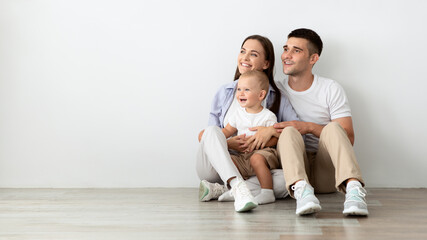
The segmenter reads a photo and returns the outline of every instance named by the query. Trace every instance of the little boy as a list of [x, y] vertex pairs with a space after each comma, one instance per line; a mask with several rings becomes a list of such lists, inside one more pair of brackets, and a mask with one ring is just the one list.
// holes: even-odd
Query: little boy
[[[237, 132], [238, 135], [245, 134], [248, 136], [254, 135], [256, 133], [249, 130], [249, 128], [262, 126], [267, 127], [274, 125], [277, 121], [275, 114], [261, 105], [269, 89], [269, 83], [268, 78], [264, 72], [258, 71], [250, 71], [241, 75], [238, 81], [236, 93], [236, 97], [240, 106], [234, 114], [230, 116], [228, 123], [222, 130], [226, 138], [228, 138]], [[282, 167], [278, 157], [276, 149], [267, 147], [263, 149], [254, 151], [250, 153], [245, 153], [231, 152], [231, 157], [234, 163], [239, 170], [243, 178], [246, 179], [252, 176], [256, 175], [261, 185], [261, 193], [254, 198], [260, 204], [265, 204], [275, 202], [272, 179], [270, 169], [276, 169]], [[277, 137], [273, 140], [277, 143]]]

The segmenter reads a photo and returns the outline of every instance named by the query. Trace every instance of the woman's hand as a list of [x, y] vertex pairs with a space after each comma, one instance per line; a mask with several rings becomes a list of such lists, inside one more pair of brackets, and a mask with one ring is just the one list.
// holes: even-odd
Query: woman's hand
[[251, 152], [256, 149], [261, 149], [265, 147], [271, 138], [273, 136], [276, 134], [276, 130], [271, 126], [272, 127], [254, 127], [249, 129], [252, 131], [256, 131], [255, 135], [252, 136], [248, 138], [244, 147], [246, 147], [247, 152]]
[[199, 134], [198, 138], [199, 142], [200, 142], [204, 132], [204, 130], [202, 130]]
[[228, 149], [232, 149], [237, 151], [240, 152], [245, 152], [247, 147], [243, 145], [247, 144], [246, 143], [246, 135], [244, 134], [241, 135], [229, 138], [227, 141]]

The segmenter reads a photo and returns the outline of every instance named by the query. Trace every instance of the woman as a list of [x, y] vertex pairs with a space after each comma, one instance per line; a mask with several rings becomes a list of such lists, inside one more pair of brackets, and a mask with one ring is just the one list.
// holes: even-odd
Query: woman
[[[207, 201], [218, 198], [228, 188], [219, 184], [224, 184], [231, 188], [231, 193], [235, 199], [235, 205], [236, 211], [246, 211], [256, 207], [256, 204], [249, 204], [254, 202], [252, 194], [256, 196], [260, 191], [260, 184], [256, 177], [252, 177], [245, 182], [241, 181], [241, 176], [234, 164], [230, 156], [229, 150], [234, 151], [242, 152], [248, 149], [258, 149], [268, 145], [268, 141], [270, 137], [275, 130], [272, 128], [257, 128], [257, 133], [253, 136], [247, 139], [243, 136], [236, 136], [226, 140], [221, 130], [228, 122], [228, 118], [236, 109], [239, 105], [235, 97], [235, 90], [237, 81], [241, 74], [251, 70], [256, 70], [263, 71], [267, 74], [270, 84], [270, 89], [262, 105], [268, 108], [277, 115], [279, 122], [286, 121], [299, 120], [291, 105], [286, 97], [281, 95], [279, 90], [274, 82], [273, 73], [275, 59], [273, 46], [271, 42], [268, 38], [257, 35], [253, 35], [248, 37], [243, 41], [238, 58], [236, 71], [234, 81], [221, 87], [216, 94], [213, 101], [209, 118], [209, 126], [199, 134], [203, 134], [200, 144], [196, 166], [197, 172], [201, 180], [199, 196], [201, 201]], [[273, 180], [273, 186], [276, 198], [282, 198], [287, 195], [282, 169], [279, 170], [272, 170]], [[227, 195], [223, 195], [219, 200], [224, 200], [228, 199]]]

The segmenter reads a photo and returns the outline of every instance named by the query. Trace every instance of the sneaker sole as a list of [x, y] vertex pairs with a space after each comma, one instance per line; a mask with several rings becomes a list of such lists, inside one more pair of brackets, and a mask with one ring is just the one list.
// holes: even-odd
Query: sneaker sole
[[235, 211], [239, 212], [244, 212], [249, 211], [257, 207], [258, 205], [252, 202], [247, 202], [249, 203], [246, 203], [244, 207], [238, 210]]
[[206, 198], [209, 193], [209, 188], [205, 186], [205, 185], [202, 180], [202, 182], [200, 182], [199, 189], [199, 200], [203, 202], [208, 201], [211, 199]]
[[306, 215], [315, 213], [320, 211], [321, 210], [321, 206], [318, 204], [311, 202], [309, 203], [308, 203], [303, 207], [302, 207], [299, 209], [297, 209], [296, 214], [299, 215]]
[[366, 216], [370, 213], [368, 213], [368, 210], [364, 209], [360, 209], [356, 207], [351, 207], [348, 209], [343, 211], [343, 214], [346, 216], [350, 216], [348, 215], [355, 216]]

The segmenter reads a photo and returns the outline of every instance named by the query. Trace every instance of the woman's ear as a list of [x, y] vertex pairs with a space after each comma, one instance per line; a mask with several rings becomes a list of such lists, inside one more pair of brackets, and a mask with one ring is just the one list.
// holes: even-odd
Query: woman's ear
[[264, 70], [269, 68], [269, 61], [266, 60], [263, 67]]

